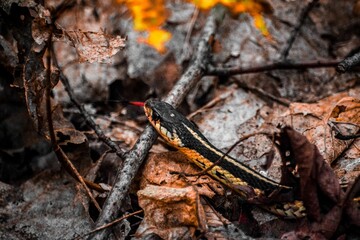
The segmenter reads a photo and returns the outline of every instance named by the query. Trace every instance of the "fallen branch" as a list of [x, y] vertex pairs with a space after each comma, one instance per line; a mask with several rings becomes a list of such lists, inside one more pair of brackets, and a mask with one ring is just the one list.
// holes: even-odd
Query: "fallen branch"
[[351, 56], [346, 58], [338, 64], [337, 69], [338, 72], [344, 73], [350, 70], [354, 67], [360, 65], [360, 52], [357, 52], [357, 53]]
[[246, 67], [238, 66], [226, 68], [216, 67], [209, 66], [206, 75], [225, 76], [240, 74], [245, 74], [262, 72], [266, 71], [281, 70], [301, 70], [311, 68], [315, 68], [336, 67], [340, 61], [335, 60], [331, 60], [325, 61], [320, 60], [305, 62], [292, 62], [288, 60], [286, 61], [278, 62], [267, 64], [263, 64], [258, 66], [252, 67]]
[[[114, 220], [119, 212], [124, 199], [130, 187], [132, 181], [141, 164], [147, 155], [152, 145], [157, 137], [155, 130], [149, 125], [148, 125], [132, 149], [126, 155], [123, 168], [118, 171], [114, 185], [110, 193], [103, 206], [103, 209], [99, 216], [98, 220], [96, 221], [95, 228], [99, 227]], [[165, 101], [176, 107], [182, 102], [186, 95], [200, 79], [204, 76], [208, 62], [212, 42], [218, 26], [222, 21], [225, 11], [223, 7], [219, 6], [212, 9], [205, 25], [195, 53], [188, 68], [178, 81], [165, 99]], [[110, 229], [107, 228], [92, 235], [87, 239], [107, 239]]]

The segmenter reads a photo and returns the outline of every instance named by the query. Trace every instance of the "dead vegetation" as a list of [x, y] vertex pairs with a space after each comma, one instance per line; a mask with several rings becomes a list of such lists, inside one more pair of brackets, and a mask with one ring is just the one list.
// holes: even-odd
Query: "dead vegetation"
[[[360, 153], [359, 132], [360, 125], [359, 50], [359, 1], [250, 1], [245, 7], [214, 5], [206, 7], [183, 1], [156, 1], [154, 6], [145, 1], [141, 21], [136, 18], [136, 1], [82, 1], [64, 0], [41, 3], [34, 1], [3, 1], [0, 5], [0, 108], [0, 239], [151, 239], [250, 239], [254, 238], [315, 239], [344, 239], [359, 236], [360, 215], [358, 206]], [[236, 143], [230, 155], [270, 178], [294, 187], [294, 197], [302, 200], [307, 210], [307, 217], [296, 220], [281, 219], [239, 198], [236, 194], [207, 175], [195, 176], [200, 171], [181, 154], [167, 147], [147, 122], [142, 109], [128, 103], [144, 101], [149, 98], [160, 98], [176, 107], [197, 125], [200, 130], [216, 147], [225, 152]], [[238, 140], [251, 135], [243, 141]]]

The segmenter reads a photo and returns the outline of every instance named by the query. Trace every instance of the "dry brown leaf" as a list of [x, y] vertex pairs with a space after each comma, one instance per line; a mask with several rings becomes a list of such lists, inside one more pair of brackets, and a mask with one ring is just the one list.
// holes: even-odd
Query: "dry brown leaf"
[[186, 160], [186, 156], [179, 152], [164, 152], [166, 153], [151, 154], [143, 169], [140, 184], [141, 189], [138, 193], [139, 199], [139, 205], [144, 209], [145, 217], [137, 232], [137, 236], [144, 237], [150, 233], [154, 233], [166, 239], [178, 238], [180, 236], [194, 237], [195, 230], [199, 230], [202, 232], [207, 229], [207, 221], [203, 207], [199, 200], [201, 195], [205, 196], [212, 197], [217, 193], [224, 194], [224, 190], [221, 185], [207, 175], [186, 177], [179, 173], [194, 174], [200, 171], [194, 166], [193, 166]]
[[329, 163], [336, 159], [344, 150], [348, 145], [344, 142], [334, 138], [331, 132], [330, 128], [326, 123], [325, 119], [332, 106], [340, 99], [344, 96], [344, 94], [340, 94], [322, 100], [317, 103], [310, 104], [296, 103], [292, 103], [290, 107], [290, 111], [292, 116], [299, 114], [296, 118], [294, 116], [293, 120], [297, 119], [298, 123], [297, 127], [294, 128], [301, 132], [303, 132], [310, 142], [315, 144], [319, 149], [321, 154]]
[[[122, 38], [121, 36], [114, 36], [101, 32], [96, 32], [76, 30], [70, 30], [62, 29], [58, 26], [59, 27], [57, 35], [54, 35], [52, 41], [58, 41], [65, 42], [70, 45], [74, 46], [79, 56], [79, 62], [103, 62], [109, 59], [119, 51], [125, 47], [126, 38]], [[46, 18], [41, 18], [39, 17], [34, 20], [32, 24], [32, 34], [33, 38], [38, 45], [39, 50], [35, 50], [38, 52], [43, 48], [50, 35], [50, 29]], [[62, 31], [62, 35], [58, 33]]]
[[139, 227], [136, 234], [136, 237], [143, 238], [149, 234], [155, 233], [164, 239], [186, 239], [194, 237], [195, 230], [199, 229], [203, 231], [207, 228], [205, 220], [205, 212], [200, 202], [200, 198], [198, 194], [192, 186], [184, 188], [177, 188], [151, 185], [147, 185], [143, 190], [138, 191], [139, 204], [144, 210], [144, 218]]
[[[329, 163], [333, 162], [341, 154], [348, 148], [351, 141], [344, 141], [335, 138], [331, 128], [328, 123], [329, 116], [333, 116], [338, 108], [337, 104], [342, 102], [342, 99], [349, 99], [349, 95], [346, 91], [342, 93], [336, 94], [321, 100], [316, 103], [306, 104], [308, 103], [291, 103], [290, 107], [285, 113], [281, 112], [275, 112], [273, 116], [269, 117], [275, 127], [280, 123], [284, 125], [292, 126], [296, 130], [305, 135], [310, 142], [315, 144], [324, 158]], [[343, 112], [341, 116], [345, 116], [341, 120], [352, 118], [356, 118], [356, 110], [351, 110], [350, 104], [348, 108], [352, 113]], [[359, 92], [354, 91], [353, 95], [355, 95]], [[344, 102], [349, 102], [348, 100]]]
[[91, 62], [89, 63], [98, 62], [103, 62], [107, 60], [117, 53], [117, 52], [125, 47], [125, 43], [126, 39], [119, 36], [112, 36], [104, 33], [98, 32], [73, 31], [64, 31], [64, 38], [71, 42], [74, 47], [79, 55], [79, 62]]
[[353, 136], [357, 134], [360, 128], [360, 100], [356, 98], [352, 97], [345, 97], [340, 100], [335, 106], [330, 113], [328, 119], [328, 123], [331, 127], [335, 128], [335, 136], [340, 139], [346, 140], [348, 136]]
[[342, 122], [351, 123], [356, 125], [360, 125], [360, 99], [352, 97], [345, 97], [340, 100], [332, 110], [330, 114], [329, 119], [337, 122]]
[[300, 176], [300, 189], [301, 197], [304, 201], [304, 204], [307, 210], [308, 217], [313, 220], [319, 221], [321, 220], [320, 205], [319, 192], [322, 192], [331, 202], [333, 204], [339, 201], [340, 195], [340, 186], [337, 178], [330, 166], [326, 163], [316, 147], [308, 141], [306, 137], [297, 132], [291, 128], [287, 127], [282, 129], [280, 141], [280, 145], [286, 142], [290, 142], [289, 149], [285, 150], [289, 152], [288, 157], [294, 159], [298, 167], [298, 172]]

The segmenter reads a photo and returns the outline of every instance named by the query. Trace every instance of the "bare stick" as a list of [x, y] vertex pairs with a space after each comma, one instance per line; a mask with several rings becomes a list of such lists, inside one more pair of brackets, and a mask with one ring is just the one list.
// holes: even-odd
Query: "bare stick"
[[86, 122], [95, 132], [99, 138], [101, 140], [106, 144], [123, 160], [125, 156], [124, 153], [114, 141], [107, 137], [105, 135], [101, 129], [94, 121], [90, 115], [85, 109], [79, 102], [76, 98], [74, 93], [70, 85], [69, 80], [65, 75], [62, 70], [57, 61], [56, 56], [57, 55], [53, 54], [54, 58], [54, 63], [56, 67], [60, 70], [60, 79], [63, 84], [68, 95], [72, 103], [77, 107], [84, 118]]
[[239, 74], [245, 74], [262, 72], [266, 71], [279, 70], [291, 70], [293, 69], [298, 70], [311, 68], [315, 68], [336, 67], [340, 61], [334, 60], [329, 60], [327, 61], [319, 60], [316, 61], [302, 62], [296, 62], [286, 61], [278, 62], [251, 67], [243, 67], [239, 66], [226, 68], [214, 67], [209, 67], [206, 75], [214, 75], [227, 76]]
[[309, 13], [317, 3], [319, 1], [317, 0], [312, 0], [302, 11], [300, 15], [296, 25], [291, 33], [291, 35], [287, 43], [287, 45], [283, 50], [281, 53], [281, 59], [284, 60], [288, 57], [289, 52], [303, 24]]
[[95, 229], [79, 237], [74, 238], [74, 240], [82, 239], [83, 238], [91, 234], [104, 229], [107, 228], [108, 228], [122, 221], [127, 218], [128, 218], [137, 214], [139, 214], [143, 212], [143, 210], [139, 210], [125, 215], [109, 223]]
[[351, 56], [346, 58], [342, 61], [341, 61], [337, 67], [337, 71], [343, 73], [344, 73], [352, 69], [353, 67], [358, 66], [360, 65], [360, 52], [357, 52], [357, 53]]
[[71, 175], [75, 175], [75, 178], [81, 183], [85, 190], [87, 194], [99, 212], [102, 210], [87, 186], [84, 180], [72, 163], [67, 157], [60, 147], [57, 142], [53, 124], [51, 104], [51, 100], [50, 96], [51, 92], [51, 51], [50, 51], [52, 44], [52, 32], [51, 30], [49, 38], [47, 42], [47, 54], [46, 58], [47, 68], [46, 80], [47, 78], [46, 95], [46, 103], [45, 101], [46, 107], [46, 114], [48, 125], [48, 129], [53, 149], [59, 161], [67, 170]]
[[[122, 203], [130, 187], [130, 185], [139, 167], [145, 158], [157, 136], [155, 130], [149, 125], [148, 125], [130, 152], [129, 151], [125, 158], [124, 166], [117, 174], [115, 183], [109, 195], [104, 204], [103, 209], [94, 227], [99, 227], [114, 220], [120, 209]], [[227, 10], [220, 6], [213, 9], [210, 14], [205, 25], [195, 53], [188, 68], [178, 81], [169, 94], [164, 100], [176, 107], [182, 102], [186, 95], [200, 79], [204, 76], [211, 48], [211, 42], [218, 26], [221, 22], [226, 11]], [[107, 228], [92, 235], [87, 239], [106, 239], [109, 233], [109, 229]]]
[[193, 29], [194, 26], [199, 13], [199, 9], [196, 7], [194, 10], [194, 12], [190, 22], [189, 25], [186, 37], [185, 38], [184, 44], [182, 50], [182, 55], [180, 59], [182, 60], [184, 59], [188, 60], [189, 59], [188, 55], [189, 57], [191, 49], [190, 39]]

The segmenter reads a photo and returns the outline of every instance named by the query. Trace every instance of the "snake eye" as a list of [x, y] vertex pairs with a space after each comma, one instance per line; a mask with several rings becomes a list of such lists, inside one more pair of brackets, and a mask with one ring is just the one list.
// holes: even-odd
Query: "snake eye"
[[153, 111], [152, 116], [153, 121], [157, 121], [160, 120], [160, 116], [157, 112]]

